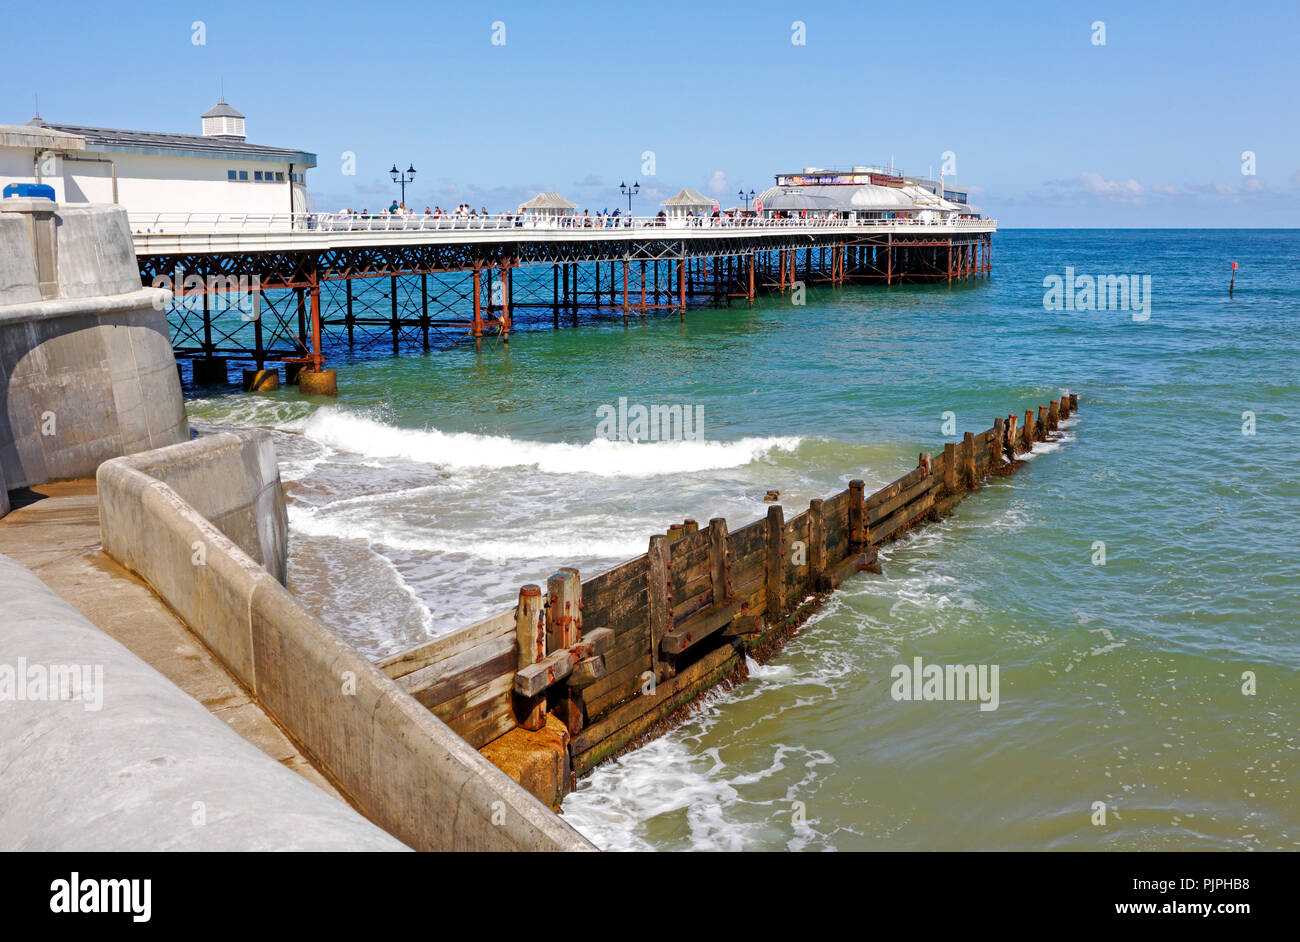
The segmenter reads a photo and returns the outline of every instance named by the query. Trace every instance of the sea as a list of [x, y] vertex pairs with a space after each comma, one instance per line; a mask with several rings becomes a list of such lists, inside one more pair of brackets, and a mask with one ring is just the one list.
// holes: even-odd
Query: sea
[[[604, 850], [1297, 850], [1300, 842], [1300, 234], [1293, 230], [1005, 230], [994, 235], [991, 277], [948, 285], [809, 287], [801, 306], [778, 294], [713, 310], [520, 330], [511, 339], [394, 356], [381, 350], [330, 352], [342, 393], [336, 400], [187, 386], [190, 421], [200, 432], [247, 426], [272, 430], [289, 501], [291, 590], [326, 624], [375, 660], [509, 608], [521, 586], [570, 565], [588, 576], [646, 551], [648, 536], [686, 518], [726, 517], [733, 529], [766, 514], [765, 492], [777, 489], [788, 517], [861, 477], [869, 492], [914, 468], [919, 454], [1072, 391], [1080, 412], [1014, 475], [988, 481], [949, 517], [883, 549], [882, 572], [853, 575], [769, 662], [751, 667], [748, 681], [706, 697], [678, 729], [584, 776], [561, 807], [565, 819]], [[998, 701], [903, 697], [898, 677], [919, 664], [996, 667]], [[629, 406], [682, 406], [701, 420], [692, 440], [609, 441], [599, 424], [623, 398]]]

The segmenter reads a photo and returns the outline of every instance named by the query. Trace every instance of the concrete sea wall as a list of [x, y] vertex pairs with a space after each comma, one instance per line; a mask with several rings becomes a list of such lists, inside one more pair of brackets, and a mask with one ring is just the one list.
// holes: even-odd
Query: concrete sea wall
[[403, 845], [354, 811], [242, 739], [239, 734], [114, 639], [98, 629], [25, 567], [0, 555], [0, 583], [4, 588], [5, 615], [0, 621], [0, 790], [0, 849], [48, 851], [196, 850], [404, 850]]
[[[279, 476], [277, 457], [269, 433], [262, 431], [238, 431], [218, 434], [119, 459], [120, 464], [135, 469], [179, 494], [190, 508], [218, 529], [253, 561], [266, 569], [281, 585], [286, 582], [288, 526], [285, 500]], [[107, 550], [116, 558], [142, 564], [152, 549], [144, 542], [126, 538]], [[193, 574], [181, 569], [179, 579], [170, 594], [179, 598], [182, 588], [193, 584]], [[115, 525], [110, 530], [115, 537], [130, 536], [129, 528]], [[109, 505], [102, 513], [130, 512], [134, 508]]]
[[8, 488], [21, 488], [53, 480], [91, 476], [102, 460], [186, 440], [190, 436], [163, 309], [168, 293], [142, 286], [124, 209], [112, 206], [66, 207], [42, 199], [0, 200], [0, 475]]
[[[391, 679], [307, 612], [272, 574], [249, 555], [251, 550], [279, 559], [263, 540], [277, 532], [283, 497], [267, 496], [267, 487], [280, 488], [263, 432], [213, 437], [104, 463], [97, 473], [103, 546], [108, 554], [141, 576], [181, 617], [344, 793], [375, 823], [418, 850], [592, 850], [589, 843], [398, 686]], [[198, 511], [204, 505], [229, 527], [229, 533]]]

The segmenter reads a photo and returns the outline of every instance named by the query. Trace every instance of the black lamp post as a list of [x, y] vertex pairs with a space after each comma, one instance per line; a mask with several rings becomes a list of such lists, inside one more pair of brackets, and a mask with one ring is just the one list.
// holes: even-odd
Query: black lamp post
[[401, 187], [401, 204], [405, 206], [405, 185], [413, 182], [416, 171], [413, 165], [408, 164], [408, 169], [401, 173], [394, 164], [390, 171], [394, 183], [400, 183]]
[[745, 210], [748, 214], [750, 201], [755, 197], [755, 192], [751, 189], [747, 195], [742, 189], [738, 193], [738, 198], [745, 200]]
[[623, 182], [620, 182], [620, 192], [628, 197], [628, 215], [631, 216], [632, 212], [631, 208], [632, 196], [639, 192], [639, 182], [635, 182], [630, 187]]

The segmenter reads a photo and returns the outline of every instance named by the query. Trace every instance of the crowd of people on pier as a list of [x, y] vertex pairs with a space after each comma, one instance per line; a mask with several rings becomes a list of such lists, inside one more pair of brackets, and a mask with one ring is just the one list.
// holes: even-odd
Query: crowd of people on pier
[[[345, 208], [334, 215], [339, 218], [381, 219], [389, 216], [408, 217], [422, 216], [431, 219], [449, 218], [456, 220], [490, 219], [500, 224], [523, 226], [533, 221], [544, 221], [565, 228], [614, 228], [634, 225], [635, 218], [617, 208], [612, 210], [605, 208], [594, 212], [584, 208], [581, 214], [548, 215], [525, 209], [519, 212], [505, 211], [491, 215], [485, 206], [475, 211], [469, 204], [460, 204], [453, 210], [443, 210], [441, 206], [426, 206], [421, 213], [395, 200], [387, 209], [376, 213], [364, 208], [360, 210]], [[729, 219], [754, 218], [755, 214], [733, 209], [724, 211], [716, 207], [709, 213], [692, 211], [684, 214], [690, 225], [703, 225], [706, 218], [711, 219], [713, 225], [726, 224]], [[641, 225], [667, 226], [669, 216], [662, 208], [651, 220], [642, 221]]]
[[[400, 228], [406, 228], [406, 218], [414, 218], [418, 227], [425, 220], [437, 221], [437, 226], [443, 226], [442, 220], [449, 220], [451, 227], [485, 228], [525, 227], [576, 228], [664, 227], [669, 225], [702, 227], [845, 223], [850, 222], [836, 213], [812, 212], [805, 210], [768, 212], [761, 215], [736, 208], [722, 209], [716, 205], [711, 209], [690, 210], [671, 218], [662, 208], [653, 218], [635, 217], [618, 209], [584, 210], [580, 213], [524, 210], [490, 213], [485, 206], [475, 209], [465, 202], [448, 211], [439, 206], [425, 206], [421, 213], [396, 200], [386, 209], [373, 214], [367, 209], [357, 210], [346, 208], [333, 215], [333, 225], [352, 229], [352, 220], [385, 222], [397, 217], [404, 219]], [[888, 211], [873, 221], [882, 224], [922, 224], [926, 220]]]

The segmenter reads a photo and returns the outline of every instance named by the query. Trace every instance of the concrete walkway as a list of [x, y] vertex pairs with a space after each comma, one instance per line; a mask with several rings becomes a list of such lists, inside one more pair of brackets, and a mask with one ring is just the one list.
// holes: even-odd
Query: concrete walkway
[[103, 554], [101, 550], [95, 481], [83, 480], [40, 485], [31, 490], [11, 492], [12, 513], [0, 519], [0, 552], [23, 564], [97, 627], [108, 634], [228, 724], [247, 741], [342, 802], [343, 797], [248, 695], [214, 656], [144, 583]]

